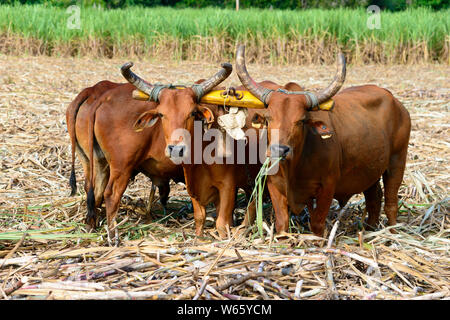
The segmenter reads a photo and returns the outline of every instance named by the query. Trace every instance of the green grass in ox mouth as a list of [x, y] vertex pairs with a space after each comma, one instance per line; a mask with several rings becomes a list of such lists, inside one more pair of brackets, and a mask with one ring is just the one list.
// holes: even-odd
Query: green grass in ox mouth
[[247, 210], [253, 200], [255, 200], [256, 212], [256, 223], [259, 235], [262, 240], [264, 236], [263, 233], [263, 195], [267, 177], [268, 173], [278, 164], [282, 157], [274, 159], [266, 158], [266, 159], [261, 168], [255, 180], [255, 186], [251, 196], [248, 203]]

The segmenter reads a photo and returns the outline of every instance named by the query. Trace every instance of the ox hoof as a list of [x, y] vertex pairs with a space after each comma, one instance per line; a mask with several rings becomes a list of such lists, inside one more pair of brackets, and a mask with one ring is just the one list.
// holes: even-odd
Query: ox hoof
[[377, 228], [375, 223], [369, 223], [367, 220], [364, 224], [364, 229], [368, 231], [375, 231]]
[[247, 230], [249, 227], [250, 226], [246, 226], [242, 224], [239, 227], [235, 228], [234, 235], [235, 233], [236, 237], [240, 237], [241, 235], [245, 234]]
[[389, 231], [393, 234], [397, 234], [398, 232], [394, 229], [389, 229]]
[[97, 219], [92, 217], [86, 217], [85, 223], [86, 229], [89, 232], [93, 231], [97, 226]]
[[93, 226], [89, 224], [85, 224], [85, 226], [87, 233], [89, 233], [93, 232], [95, 228]]
[[290, 238], [288, 233], [285, 231], [280, 231], [279, 233], [278, 231], [274, 237], [275, 239], [280, 240], [286, 240]]
[[199, 229], [196, 229], [195, 235], [198, 237], [202, 237], [203, 235], [203, 228]]
[[222, 227], [223, 228], [217, 228], [217, 233], [218, 231], [219, 238], [223, 240], [228, 238], [228, 233], [226, 229]]
[[115, 230], [108, 230], [107, 234], [108, 240], [108, 245], [112, 247], [117, 247], [119, 244], [119, 236], [117, 228], [113, 229]]
[[311, 224], [311, 230], [315, 235], [319, 237], [323, 237], [324, 235], [324, 231], [325, 227], [321, 225], [317, 225]]

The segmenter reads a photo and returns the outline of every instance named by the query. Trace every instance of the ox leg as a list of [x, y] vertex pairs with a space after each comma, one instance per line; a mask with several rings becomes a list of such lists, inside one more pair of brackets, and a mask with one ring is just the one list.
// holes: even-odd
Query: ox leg
[[[109, 176], [109, 166], [105, 158], [100, 158], [94, 154], [94, 165], [95, 175], [94, 188], [95, 208], [100, 208], [103, 200], [103, 194], [107, 184]], [[86, 154], [81, 147], [77, 143], [76, 149], [76, 153], [82, 165], [84, 173], [84, 188], [87, 195], [88, 193], [88, 187], [90, 180], [90, 174], [91, 176], [90, 168], [89, 159]], [[87, 214], [86, 218], [88, 232], [93, 229], [97, 226], [97, 215]]]
[[256, 202], [254, 198], [248, 205], [248, 207], [245, 214], [245, 217], [241, 225], [243, 225], [247, 227], [252, 225], [255, 221], [256, 217]]
[[288, 203], [286, 195], [280, 192], [276, 186], [268, 181], [267, 185], [272, 203], [273, 208], [275, 212], [275, 228], [277, 233], [288, 232], [289, 228], [289, 218]]
[[111, 246], [114, 243], [116, 246], [118, 243], [118, 231], [116, 228], [116, 217], [119, 207], [121, 198], [127, 186], [129, 180], [131, 176], [131, 171], [118, 171], [111, 168], [110, 178], [106, 187], [104, 194], [105, 204], [106, 208], [108, 241]]
[[[94, 156], [94, 189], [95, 209], [100, 208], [103, 201], [103, 194], [107, 184], [109, 177], [109, 166], [104, 158], [100, 159], [96, 156]], [[90, 170], [89, 161], [83, 152], [79, 152], [80, 157], [83, 167], [85, 174], [85, 190], [88, 195], [88, 190], [87, 190], [90, 179]], [[89, 231], [96, 228], [98, 221], [96, 212], [88, 214], [87, 213], [86, 220], [88, 232]]]
[[314, 209], [314, 201], [311, 197], [311, 199], [307, 200], [307, 206], [309, 213], [313, 213], [312, 212]]
[[204, 225], [206, 218], [206, 208], [202, 205], [195, 199], [191, 197], [192, 205], [193, 203], [194, 215], [196, 234], [196, 236], [201, 236], [203, 235], [203, 231]]
[[89, 160], [85, 154], [77, 144], [76, 151], [76, 153], [82, 165], [84, 173], [84, 189], [87, 195], [88, 191], [88, 186], [90, 174], [90, 171]]
[[[248, 205], [243, 222], [240, 224], [247, 227], [253, 224], [256, 218], [256, 204], [255, 199], [252, 199], [252, 200]], [[245, 192], [247, 201], [249, 201], [251, 197], [253, 191], [249, 188], [245, 188], [244, 190]]]
[[151, 217], [151, 210], [154, 199], [156, 188], [155, 184], [152, 181], [152, 184], [148, 201], [146, 208], [146, 215], [147, 217]]
[[224, 187], [219, 190], [220, 204], [217, 213], [216, 228], [219, 234], [220, 238], [225, 239], [228, 235], [226, 226], [228, 225], [231, 231], [233, 224], [233, 213], [236, 196], [235, 189], [234, 187], [230, 188], [231, 187]]
[[311, 228], [312, 232], [316, 235], [322, 237], [324, 232], [325, 226], [325, 222], [328, 215], [331, 204], [333, 199], [334, 192], [334, 188], [327, 187], [329, 188], [322, 188], [316, 198], [317, 202], [317, 206], [313, 211], [310, 216], [310, 220]]
[[398, 208], [398, 191], [403, 179], [403, 177], [406, 161], [406, 151], [399, 155], [395, 155], [391, 156], [390, 163], [388, 169], [384, 172], [383, 177], [384, 189], [385, 204], [384, 209], [388, 219], [388, 225], [391, 226], [396, 224]]
[[366, 204], [366, 209], [368, 213], [368, 220], [367, 218], [368, 229], [374, 229], [379, 221], [379, 217], [381, 208], [382, 192], [379, 180], [377, 182], [368, 189], [364, 191], [365, 200]]
[[[89, 195], [89, 191], [90, 177], [91, 174], [89, 160], [83, 150], [77, 144], [76, 151], [82, 165], [84, 173], [84, 189], [87, 196]], [[86, 230], [89, 232], [96, 228], [97, 224], [97, 216], [96, 209], [93, 211], [89, 210], [90, 205], [88, 204], [87, 214], [85, 220], [86, 226]], [[95, 196], [95, 185], [94, 188], [94, 207], [97, 208]], [[95, 166], [95, 161], [94, 164]]]
[[99, 162], [95, 160], [94, 163], [95, 172], [94, 177], [94, 200], [95, 198], [94, 212], [88, 213], [86, 217], [87, 226], [87, 230], [89, 231], [97, 227], [98, 221], [97, 209], [100, 208], [103, 201], [103, 194], [105, 190], [109, 177], [109, 167], [103, 163]]
[[160, 197], [160, 201], [164, 208], [166, 208], [169, 197], [170, 189], [170, 185], [168, 180], [165, 180], [158, 184], [159, 193]]
[[95, 157], [94, 163], [95, 173], [95, 187], [94, 191], [95, 199], [95, 205], [97, 209], [101, 206], [103, 199], [103, 195], [107, 185], [109, 178], [109, 166], [105, 159], [100, 160]]

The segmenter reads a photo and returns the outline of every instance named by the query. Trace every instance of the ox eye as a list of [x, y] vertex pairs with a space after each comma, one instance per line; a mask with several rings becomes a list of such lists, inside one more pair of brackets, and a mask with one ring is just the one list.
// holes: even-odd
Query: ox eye
[[158, 116], [161, 118], [163, 118], [163, 114], [159, 113], [157, 113], [157, 117]]
[[199, 117], [201, 115], [201, 111], [200, 113], [197, 109], [196, 111], [191, 112], [190, 117]]

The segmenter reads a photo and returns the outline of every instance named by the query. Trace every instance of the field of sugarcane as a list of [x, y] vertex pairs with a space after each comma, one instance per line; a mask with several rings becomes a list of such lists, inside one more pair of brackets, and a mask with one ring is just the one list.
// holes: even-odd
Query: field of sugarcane
[[257, 63], [293, 64], [328, 63], [334, 62], [336, 46], [342, 49], [351, 63], [385, 63], [450, 62], [449, 10], [434, 11], [422, 8], [397, 12], [381, 11], [377, 22], [366, 9], [312, 10], [278, 10], [246, 9], [238, 12], [227, 9], [208, 8], [202, 9], [143, 8], [133, 7], [125, 9], [110, 10], [88, 7], [83, 7], [76, 11], [70, 9], [39, 6], [12, 6], [0, 5], [0, 52], [8, 54], [25, 53], [56, 56], [130, 57], [165, 58], [210, 61], [215, 62], [232, 57], [237, 42], [247, 42], [247, 58]]
[[[274, 219], [270, 203], [261, 203], [264, 214], [256, 225], [240, 233], [233, 227], [227, 240], [220, 240], [214, 228], [214, 218], [208, 216], [204, 238], [195, 237], [193, 214], [184, 184], [172, 184], [168, 209], [165, 215], [157, 201], [150, 216], [144, 215], [151, 182], [140, 174], [129, 185], [122, 200], [118, 216], [120, 243], [118, 247], [108, 247], [104, 218], [96, 231], [87, 234], [84, 222], [86, 206], [81, 163], [76, 161], [78, 192], [75, 197], [69, 197], [70, 147], [65, 120], [65, 108], [82, 89], [104, 79], [123, 82], [119, 69], [124, 59], [106, 59], [0, 55], [0, 299], [297, 299], [448, 299], [450, 295], [450, 201], [449, 194], [450, 106], [449, 67], [445, 65], [349, 65], [345, 87], [365, 83], [373, 83], [387, 88], [399, 98], [412, 115], [412, 129], [406, 171], [399, 193], [400, 209], [397, 226], [386, 228], [386, 217], [382, 211], [380, 228], [372, 232], [364, 230], [361, 223], [365, 215], [365, 205], [362, 196], [353, 196], [343, 215], [333, 204], [323, 239], [309, 233], [305, 219], [292, 218], [289, 233], [279, 236], [274, 233]], [[135, 67], [143, 77], [154, 82], [187, 84], [216, 72], [218, 64], [196, 61], [182, 62], [135, 60]], [[295, 81], [310, 89], [316, 89], [328, 84], [335, 66], [277, 66], [249, 64], [248, 69], [255, 79], [268, 79], [281, 83]], [[241, 194], [235, 213], [236, 221], [242, 220], [246, 204]], [[240, 85], [237, 76], [233, 73], [224, 85]], [[213, 214], [213, 206], [207, 212]]]

